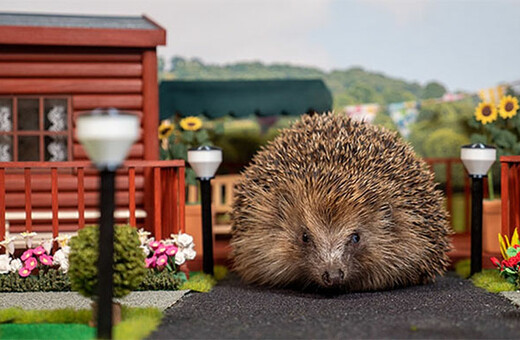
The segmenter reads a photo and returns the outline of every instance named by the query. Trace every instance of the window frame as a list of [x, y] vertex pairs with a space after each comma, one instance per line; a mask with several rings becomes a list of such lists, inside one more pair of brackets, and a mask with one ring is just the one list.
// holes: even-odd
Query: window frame
[[[0, 136], [11, 136], [12, 140], [12, 158], [11, 162], [25, 162], [18, 160], [19, 138], [21, 136], [35, 136], [39, 137], [39, 148], [38, 152], [39, 158], [38, 162], [52, 162], [45, 160], [45, 137], [50, 136], [65, 136], [67, 140], [67, 161], [73, 161], [73, 146], [72, 131], [73, 133], [72, 117], [73, 113], [72, 108], [72, 99], [70, 95], [14, 95], [8, 96], [4, 95], [0, 95], [0, 99], [10, 99], [12, 106], [11, 118], [12, 124], [12, 131], [0, 131]], [[67, 108], [67, 129], [63, 131], [53, 131], [45, 130], [45, 114], [44, 109], [45, 99], [62, 99], [67, 101], [66, 110]], [[18, 130], [18, 99], [38, 99], [38, 111], [39, 123], [38, 130]]]

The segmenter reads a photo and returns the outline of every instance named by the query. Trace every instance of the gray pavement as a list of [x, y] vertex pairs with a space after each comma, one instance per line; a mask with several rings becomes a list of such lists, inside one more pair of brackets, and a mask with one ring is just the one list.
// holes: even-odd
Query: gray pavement
[[209, 294], [191, 293], [166, 311], [161, 326], [149, 337], [153, 339], [191, 338], [199, 339], [232, 338], [320, 338], [464, 338], [468, 339], [487, 338], [520, 338], [520, 309], [500, 294], [492, 294], [474, 286], [471, 282], [452, 276], [443, 277], [433, 284], [380, 292], [356, 293], [337, 295], [325, 295], [284, 290], [274, 290], [244, 285], [235, 277], [231, 276], [217, 285]]
[[[83, 309], [87, 309], [91, 307], [91, 300], [82, 296], [75, 292], [28, 292], [26, 293], [0, 293], [0, 308], [19, 307], [25, 309], [59, 309], [64, 308]], [[135, 307], [154, 307], [163, 310], [172, 306], [188, 292], [186, 289], [182, 291], [142, 291], [132, 292], [127, 296], [122, 299], [114, 299], [124, 305]]]

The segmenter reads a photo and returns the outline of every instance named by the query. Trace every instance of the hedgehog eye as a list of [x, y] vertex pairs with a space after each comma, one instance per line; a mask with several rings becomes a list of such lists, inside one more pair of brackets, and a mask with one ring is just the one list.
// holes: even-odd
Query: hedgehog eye
[[359, 234], [355, 233], [351, 235], [350, 239], [351, 243], [355, 244], [359, 243], [360, 239], [360, 238]]
[[308, 243], [309, 241], [309, 236], [305, 231], [302, 236], [302, 240], [304, 243]]

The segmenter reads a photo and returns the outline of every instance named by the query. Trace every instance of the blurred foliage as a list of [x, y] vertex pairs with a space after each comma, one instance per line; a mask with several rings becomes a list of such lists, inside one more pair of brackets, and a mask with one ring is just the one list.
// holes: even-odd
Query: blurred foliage
[[205, 80], [256, 79], [322, 79], [331, 91], [334, 99], [334, 109], [338, 110], [347, 105], [367, 103], [377, 103], [382, 104], [426, 98], [440, 97], [447, 91], [439, 82], [432, 82], [423, 87], [418, 82], [409, 82], [387, 76], [381, 73], [367, 71], [358, 67], [342, 70], [334, 70], [326, 72], [318, 68], [296, 66], [288, 64], [274, 64], [268, 65], [258, 62], [243, 62], [225, 65], [206, 64], [198, 58], [188, 59], [177, 56], [172, 58], [159, 79]]
[[[146, 271], [144, 259], [145, 257], [140, 245], [139, 238], [136, 229], [128, 225], [115, 225], [114, 230], [113, 279], [113, 297], [124, 297], [133, 290], [137, 289], [145, 277]], [[70, 240], [70, 246], [71, 248], [69, 257], [70, 267], [68, 274], [70, 278], [72, 290], [78, 291], [82, 296], [91, 297], [97, 295], [98, 275], [97, 261], [99, 252], [99, 228], [96, 226], [88, 226], [79, 230], [77, 235]]]

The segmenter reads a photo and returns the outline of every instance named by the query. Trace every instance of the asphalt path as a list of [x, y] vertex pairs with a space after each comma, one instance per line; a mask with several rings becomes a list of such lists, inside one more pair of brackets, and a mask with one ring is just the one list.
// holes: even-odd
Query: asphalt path
[[465, 338], [469, 339], [486, 338], [520, 338], [520, 309], [498, 294], [493, 294], [476, 287], [469, 281], [450, 275], [438, 279], [436, 283], [387, 291], [326, 295], [314, 293], [305, 293], [289, 290], [277, 290], [245, 285], [233, 276], [221, 282], [209, 293], [191, 293], [166, 311], [161, 325], [149, 338], [156, 339], [191, 338], [200, 339], [235, 338], [245, 339], [256, 338], [282, 339], [293, 338], [333, 339], [364, 338]]

